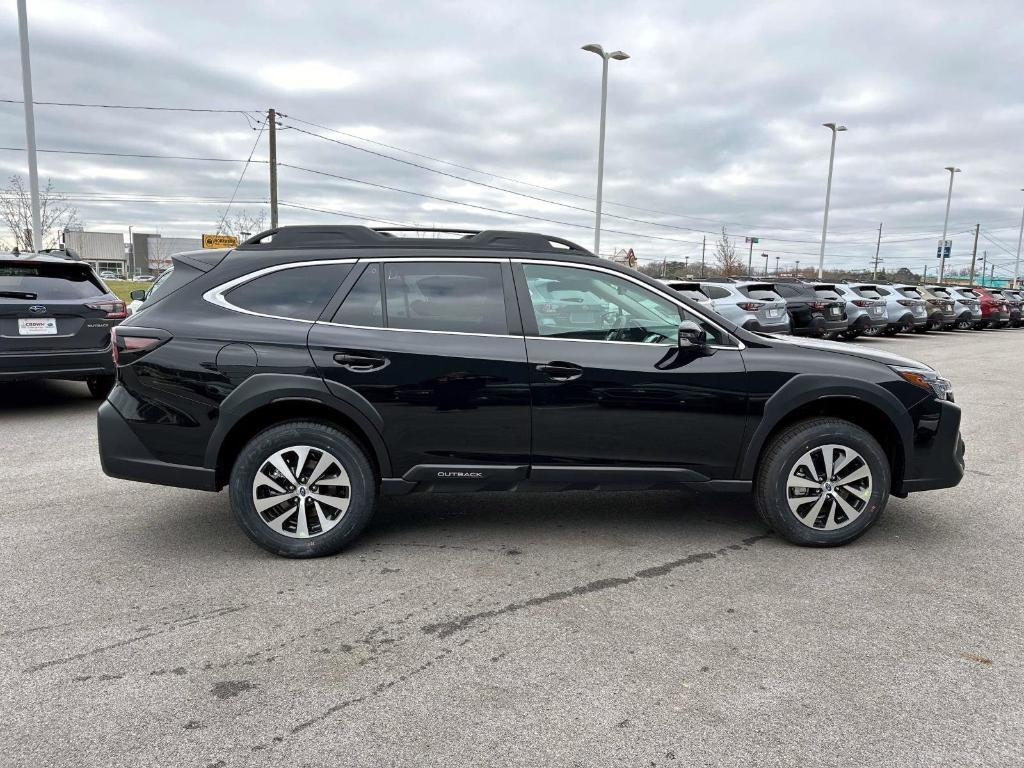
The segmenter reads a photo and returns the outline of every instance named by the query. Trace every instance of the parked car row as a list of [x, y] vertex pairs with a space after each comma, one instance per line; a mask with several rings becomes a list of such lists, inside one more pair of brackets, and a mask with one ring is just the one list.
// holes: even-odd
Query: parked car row
[[835, 283], [776, 277], [772, 279], [738, 278], [708, 278], [701, 280], [662, 280], [666, 285], [685, 297], [703, 304], [729, 320], [750, 331], [851, 340], [862, 335], [895, 335], [901, 332], [923, 333], [940, 330], [1020, 327], [1024, 321], [1024, 291], [1018, 289], [848, 281]]

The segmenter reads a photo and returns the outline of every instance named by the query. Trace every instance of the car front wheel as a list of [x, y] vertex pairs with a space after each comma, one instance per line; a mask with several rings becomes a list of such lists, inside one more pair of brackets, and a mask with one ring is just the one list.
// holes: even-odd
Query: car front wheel
[[357, 538], [373, 514], [376, 505], [377, 485], [372, 467], [363, 449], [347, 434], [330, 425], [316, 422], [296, 421], [270, 427], [252, 438], [241, 451], [230, 475], [230, 494], [232, 510], [241, 528], [259, 546], [277, 555], [297, 558], [316, 557], [336, 554]]
[[769, 444], [759, 466], [754, 489], [757, 509], [766, 523], [790, 542], [805, 546], [834, 546], [847, 543], [859, 537], [877, 521], [888, 500], [891, 474], [887, 456], [875, 438], [855, 424], [837, 418], [817, 418], [796, 423], [780, 432]]

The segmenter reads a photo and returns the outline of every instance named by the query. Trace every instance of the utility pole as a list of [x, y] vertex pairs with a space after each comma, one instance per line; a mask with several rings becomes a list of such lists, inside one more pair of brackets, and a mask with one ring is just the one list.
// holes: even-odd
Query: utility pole
[[880, 222], [878, 230], [878, 236], [876, 244], [876, 252], [874, 261], [873, 276], [872, 280], [877, 280], [877, 273], [878, 265], [880, 260], [879, 256], [880, 252], [880, 241], [881, 239], [883, 222]]
[[747, 274], [752, 276], [752, 255], [753, 245], [759, 242], [760, 239], [750, 236], [745, 239], [749, 244], [748, 263], [748, 267]]
[[922, 285], [927, 284], [927, 272], [928, 268], [927, 263], [924, 265], [921, 283]]
[[42, 248], [42, 240], [39, 186], [34, 118], [34, 106], [31, 73], [27, 18], [26, 0], [18, 0], [17, 5], [23, 87], [23, 102], [26, 131], [32, 216], [32, 250], [38, 253]]
[[278, 228], [278, 197], [277, 164], [276, 125], [277, 114], [275, 108], [269, 108], [268, 113], [269, 135], [269, 168], [270, 190], [271, 224], [271, 229]]
[[702, 280], [705, 276], [705, 263], [706, 241], [706, 234], [703, 238], [702, 246], [701, 263], [701, 267], [700, 276]]
[[994, 277], [994, 272], [995, 264], [991, 264], [990, 267], [990, 276], [988, 285], [991, 286], [993, 285]]
[[667, 276], [667, 254], [663, 259], [662, 274], [662, 278], [668, 277]]
[[764, 269], [764, 277], [767, 278], [768, 274], [768, 266], [769, 256], [767, 252], [763, 252], [761, 255], [765, 262]]
[[1015, 289], [1019, 287], [1020, 271], [1020, 262], [1022, 242], [1024, 239], [1024, 212], [1022, 212], [1021, 224], [1018, 242], [1018, 245], [1015, 264], [1013, 287]]
[[970, 271], [969, 281], [969, 285], [973, 285], [974, 282], [978, 240], [980, 229], [980, 222], [976, 226]]
[[946, 239], [948, 228], [948, 222], [953, 185], [955, 174], [961, 170], [953, 166], [949, 166], [944, 169], [950, 172], [950, 176], [942, 237], [939, 247], [940, 262], [939, 271], [939, 283], [941, 284], [943, 280], [946, 257]]
[[[982, 258], [981, 275], [981, 282], [984, 286], [985, 277], [987, 266], [987, 250], [984, 250]], [[973, 285], [973, 278], [971, 282]]]
[[776, 276], [780, 276], [780, 256], [776, 256], [776, 268], [775, 272]]

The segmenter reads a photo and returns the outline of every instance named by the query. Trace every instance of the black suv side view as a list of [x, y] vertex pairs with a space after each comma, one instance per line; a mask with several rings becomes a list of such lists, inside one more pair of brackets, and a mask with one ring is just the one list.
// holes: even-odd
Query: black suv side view
[[691, 487], [753, 494], [759, 514], [780, 534], [796, 544], [826, 546], [853, 541], [877, 520], [890, 496], [957, 485], [964, 472], [960, 414], [947, 381], [926, 365], [887, 354], [747, 332], [654, 280], [559, 238], [522, 232], [442, 230], [430, 237], [352, 225], [270, 229], [233, 249], [176, 255], [171, 273], [137, 313], [113, 331], [117, 383], [97, 414], [103, 470], [113, 477], [213, 491], [229, 486], [231, 507], [242, 529], [266, 550], [292, 558], [334, 554], [355, 539], [371, 517], [381, 493], [669, 488]]

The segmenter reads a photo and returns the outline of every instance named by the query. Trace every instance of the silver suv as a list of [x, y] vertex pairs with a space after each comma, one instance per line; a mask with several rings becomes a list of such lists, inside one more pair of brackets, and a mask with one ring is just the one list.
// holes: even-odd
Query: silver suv
[[774, 291], [771, 283], [747, 281], [737, 282], [730, 279], [724, 279], [720, 282], [702, 282], [699, 287], [711, 300], [711, 308], [723, 317], [748, 330], [769, 333], [791, 333], [790, 321], [785, 300]]
[[955, 327], [960, 330], [979, 329], [985, 325], [982, 314], [980, 300], [969, 288], [962, 288], [955, 286], [929, 285], [927, 290], [941, 298], [948, 298], [954, 302], [954, 312], [957, 318]]
[[855, 284], [854, 287], [866, 298], [885, 300], [886, 305], [888, 322], [885, 328], [881, 330], [882, 334], [892, 336], [902, 331], [908, 332], [927, 327], [928, 320], [927, 303], [922, 299], [912, 299], [904, 297], [893, 285], [871, 284]]
[[[839, 333], [840, 338], [851, 340], [865, 334], [879, 332], [888, 325], [888, 317], [886, 303], [883, 299], [866, 297], [852, 285], [841, 284], [814, 284], [816, 294], [823, 298], [829, 299], [838, 298], [846, 301], [848, 324], [847, 330]], [[862, 286], [873, 291], [874, 286]]]

